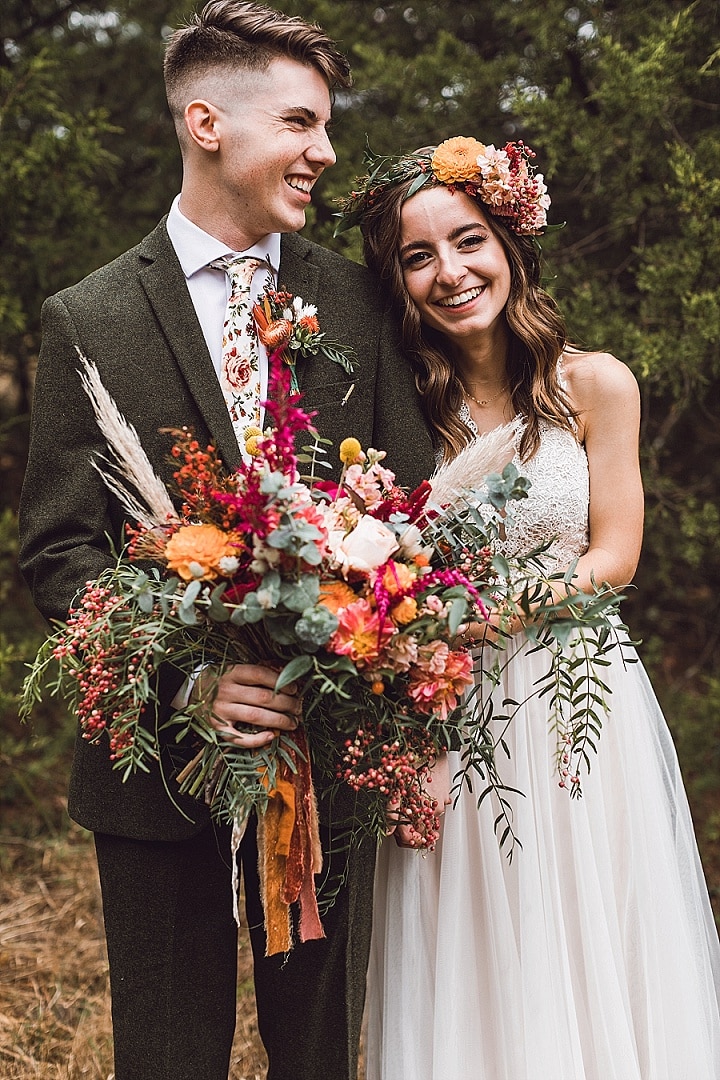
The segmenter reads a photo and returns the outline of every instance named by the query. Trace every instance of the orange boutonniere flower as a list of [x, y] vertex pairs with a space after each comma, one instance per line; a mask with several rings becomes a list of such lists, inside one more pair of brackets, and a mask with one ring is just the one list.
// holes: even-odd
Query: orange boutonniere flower
[[320, 354], [343, 367], [347, 373], [353, 374], [354, 364], [348, 350], [343, 350], [325, 341], [325, 334], [321, 332], [316, 306], [304, 303], [303, 299], [285, 291], [267, 290], [262, 299], [253, 305], [253, 313], [260, 340], [271, 353], [280, 352], [282, 359], [291, 369], [291, 393], [299, 393], [299, 387], [295, 367], [298, 355], [305, 358]]

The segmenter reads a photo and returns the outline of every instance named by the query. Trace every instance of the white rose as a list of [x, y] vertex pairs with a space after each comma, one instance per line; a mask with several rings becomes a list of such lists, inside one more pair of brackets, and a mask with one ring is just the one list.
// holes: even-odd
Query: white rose
[[421, 554], [431, 555], [433, 549], [423, 544], [422, 533], [415, 524], [409, 524], [399, 538], [399, 550], [405, 556], [411, 558], [416, 555]]
[[394, 533], [381, 522], [369, 515], [363, 515], [353, 530], [344, 538], [335, 551], [336, 558], [340, 561], [344, 573], [353, 570], [366, 573], [384, 564], [399, 547]]

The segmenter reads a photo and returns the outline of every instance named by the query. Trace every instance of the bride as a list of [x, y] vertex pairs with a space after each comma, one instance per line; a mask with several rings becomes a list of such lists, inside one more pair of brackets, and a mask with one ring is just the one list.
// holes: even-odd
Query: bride
[[[510, 798], [518, 844], [511, 860], [496, 841], [493, 798], [477, 799], [484, 784], [455, 786], [436, 851], [420, 856], [403, 826], [382, 846], [377, 873], [369, 999], [368, 1080], [716, 1080], [720, 1075], [720, 948], [672, 739], [641, 664], [615, 653], [602, 678], [610, 689], [610, 708], [580, 799], [568, 797], [572, 776], [559, 782], [546, 702], [533, 690], [547, 663], [529, 648], [518, 626], [497, 697], [522, 702], [506, 734], [510, 759], [501, 763], [503, 781], [520, 793]], [[405, 349], [412, 363], [441, 462], [449, 460], [476, 436], [508, 424], [518, 468], [532, 481], [528, 500], [514, 505], [504, 550], [512, 554], [548, 540], [558, 566], [576, 565], [574, 587], [590, 592], [594, 581], [620, 590], [631, 581], [640, 555], [644, 504], [638, 457], [639, 393], [631, 370], [609, 354], [580, 352], [568, 345], [562, 317], [541, 286], [539, 256], [532, 237], [543, 230], [549, 201], [541, 175], [533, 173], [531, 151], [518, 142], [499, 151], [469, 138], [456, 138], [397, 160], [384, 175], [368, 177], [344, 204], [345, 225], [361, 223], [367, 263], [382, 280], [402, 316]], [[460, 757], [449, 754], [449, 775], [460, 775]]]

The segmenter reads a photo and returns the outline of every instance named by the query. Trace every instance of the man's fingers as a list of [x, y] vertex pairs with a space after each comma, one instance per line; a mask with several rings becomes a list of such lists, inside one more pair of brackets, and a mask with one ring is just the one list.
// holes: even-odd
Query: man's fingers
[[222, 721], [250, 724], [254, 726], [278, 728], [286, 730], [295, 730], [302, 712], [302, 701], [283, 692], [276, 694], [270, 688], [259, 686], [240, 686], [229, 687], [220, 685], [212, 707], [213, 715]]
[[229, 723], [212, 716], [207, 719], [209, 723], [225, 741], [242, 749], [260, 749], [270, 744], [277, 736], [278, 732], [267, 728], [256, 731], [241, 730]]
[[[201, 675], [194, 692], [196, 697], [212, 703], [212, 716], [207, 718], [217, 731], [224, 725], [226, 731], [240, 724], [272, 730], [270, 736], [262, 739], [259, 745], [266, 745], [278, 730], [295, 730], [302, 714], [302, 701], [296, 694], [296, 686], [292, 683], [277, 694], [274, 689], [277, 678], [277, 672], [264, 666], [247, 664], [234, 666], [220, 676], [208, 670]], [[240, 745], [249, 745], [246, 739]]]

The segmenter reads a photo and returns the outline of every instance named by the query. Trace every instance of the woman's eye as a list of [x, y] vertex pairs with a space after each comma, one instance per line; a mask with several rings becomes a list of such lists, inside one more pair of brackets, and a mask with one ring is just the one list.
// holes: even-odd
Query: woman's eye
[[462, 248], [467, 247], [476, 247], [484, 243], [487, 238], [484, 234], [471, 234], [462, 238], [459, 246]]
[[411, 268], [419, 266], [426, 261], [429, 257], [428, 253], [419, 251], [406, 255], [402, 261], [403, 268]]

